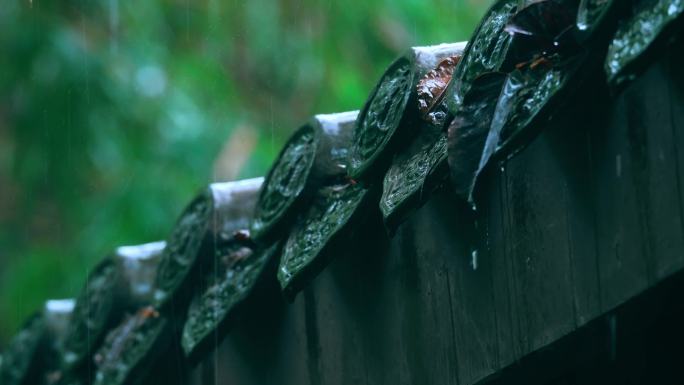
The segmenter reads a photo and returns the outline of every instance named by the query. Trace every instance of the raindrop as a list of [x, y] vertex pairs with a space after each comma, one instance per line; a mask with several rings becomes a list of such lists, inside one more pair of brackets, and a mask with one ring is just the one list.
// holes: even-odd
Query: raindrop
[[446, 119], [446, 113], [442, 111], [436, 111], [428, 114], [428, 118], [430, 122], [434, 125], [443, 125]]
[[619, 179], [621, 177], [622, 167], [621, 155], [617, 154], [619, 155], [616, 155], [616, 175]]
[[611, 314], [608, 319], [609, 324], [610, 342], [610, 359], [615, 362], [616, 359], [617, 337], [617, 320], [615, 314]]

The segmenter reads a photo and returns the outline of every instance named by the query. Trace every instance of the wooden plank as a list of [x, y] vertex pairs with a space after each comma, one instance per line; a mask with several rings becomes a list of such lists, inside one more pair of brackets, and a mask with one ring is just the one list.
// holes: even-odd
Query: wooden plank
[[[208, 362], [203, 365], [210, 365], [210, 369], [205, 371], [202, 384], [246, 385], [251, 384], [311, 384], [307, 366], [308, 358], [305, 318], [304, 300], [301, 296], [291, 305], [286, 305], [277, 292], [271, 292], [269, 300], [254, 304], [246, 312], [220, 346], [214, 358], [214, 363]], [[214, 376], [210, 375], [213, 368]]]
[[[314, 284], [318, 326], [320, 331], [321, 363], [324, 374], [323, 383], [341, 384], [356, 383], [381, 384], [432, 382], [437, 383], [456, 383], [455, 349], [453, 344], [444, 344], [445, 338], [453, 341], [452, 319], [444, 316], [449, 302], [445, 269], [436, 258], [419, 258], [423, 255], [432, 255], [432, 249], [441, 246], [434, 243], [429, 227], [418, 224], [406, 224], [399, 229], [397, 239], [402, 241], [388, 243], [383, 234], [370, 232], [352, 244], [345, 255], [335, 259], [329, 270], [319, 277]], [[424, 243], [414, 241], [423, 236], [427, 237]], [[418, 244], [431, 250], [417, 250]]]
[[505, 178], [506, 204], [511, 220], [504, 225], [510, 237], [508, 241], [513, 280], [521, 309], [517, 312], [521, 326], [521, 342], [526, 352], [532, 351], [569, 332], [575, 327], [574, 287], [566, 209], [564, 170], [558, 160], [547, 134], [538, 138], [521, 154], [506, 165]]
[[647, 239], [653, 280], [663, 278], [672, 273], [682, 264], [684, 241], [682, 234], [682, 208], [676, 184], [677, 178], [675, 141], [673, 137], [673, 102], [669, 92], [670, 80], [666, 70], [667, 63], [663, 61], [654, 65], [625, 92], [624, 97], [628, 105], [629, 128], [631, 157], [634, 165], [634, 181], [643, 233]]
[[[441, 189], [401, 227], [391, 241], [382, 233], [380, 222], [360, 225], [357, 236], [289, 307], [279, 302], [251, 312], [220, 347], [215, 371], [221, 384], [295, 383], [300, 384], [474, 384], [500, 372], [500, 384], [511, 378], [525, 378], [525, 383], [606, 380], [609, 370], [594, 379], [578, 375], [553, 379], [556, 372], [584, 366], [590, 372], [592, 363], [576, 357], [563, 364], [568, 349], [588, 353], [599, 337], [598, 355], [610, 363], [612, 344], [627, 335], [640, 318], [614, 309], [684, 266], [684, 227], [682, 223], [682, 189], [677, 187], [684, 176], [684, 102], [667, 103], [669, 99], [684, 101], [684, 75], [675, 74], [684, 62], [679, 54], [667, 64], [656, 65], [618, 97], [614, 105], [606, 107], [607, 90], [595, 89], [578, 108], [561, 111], [535, 141], [501, 170], [490, 170], [480, 192], [482, 205], [475, 217], [453, 199], [449, 189]], [[535, 376], [507, 377], [516, 367], [522, 376], [526, 356], [546, 357], [533, 364]], [[644, 364], [633, 356], [620, 361], [627, 374], [630, 364]], [[636, 338], [631, 346], [652, 346]]]
[[[453, 342], [443, 338], [441, 344], [452, 343], [455, 347], [459, 383], [467, 384], [485, 376], [498, 366], [497, 311], [494, 300], [494, 288], [492, 280], [492, 260], [486, 257], [486, 251], [479, 242], [474, 223], [465, 208], [453, 200], [448, 191], [441, 191], [422, 209], [417, 212], [415, 217], [408, 223], [414, 223], [419, 235], [415, 239], [421, 245], [417, 247], [419, 260], [435, 259], [438, 265], [444, 266], [446, 282], [445, 288], [449, 295], [442, 306], [441, 318], [453, 320], [454, 338]], [[477, 249], [477, 257], [473, 259], [473, 253]]]
[[[664, 70], [667, 74], [668, 83], [667, 83], [671, 109], [670, 114], [673, 144], [676, 160], [674, 165], [677, 172], [674, 186], [678, 192], [679, 196], [679, 208], [684, 207], [684, 74], [681, 70], [684, 66], [684, 52], [680, 49], [673, 49], [668, 54], [667, 59], [667, 63]], [[684, 217], [684, 215], [680, 210], [680, 216]]]
[[350, 251], [355, 251], [348, 254], [342, 253], [334, 258], [331, 264], [313, 283], [311, 287], [305, 291], [306, 305], [308, 314], [307, 323], [316, 323], [317, 335], [317, 348], [320, 352], [316, 366], [320, 372], [318, 379], [320, 384], [368, 384], [368, 365], [374, 361], [376, 357], [370, 357], [364, 348], [366, 337], [363, 332], [371, 327], [370, 319], [366, 316], [367, 312], [375, 302], [377, 291], [369, 291], [365, 297], [368, 301], [363, 301], [361, 286], [369, 277], [368, 270], [374, 271], [377, 267], [376, 259], [381, 261], [382, 250], [374, 249], [379, 253], [372, 256], [351, 244]]
[[512, 263], [508, 244], [511, 236], [509, 230], [510, 213], [506, 208], [506, 173], [504, 168], [491, 168], [484, 179], [481, 196], [483, 203], [478, 218], [478, 231], [484, 232], [484, 238], [481, 242], [480, 257], [491, 261], [492, 271], [493, 296], [497, 337], [497, 360], [500, 365], [505, 366], [511, 364], [521, 356], [525, 350], [521, 343], [521, 317], [518, 313], [522, 310], [518, 301], [517, 285], [512, 274]]
[[[619, 98], [615, 103], [614, 107], [599, 111], [585, 118], [589, 127], [589, 141], [592, 173], [586, 187], [593, 190], [596, 230], [598, 267], [600, 280], [602, 311], [607, 311], [622, 303], [634, 293], [644, 290], [648, 284], [648, 264], [645, 256], [649, 253], [641, 226], [637, 202], [637, 194], [633, 185], [634, 167], [629, 151], [629, 140], [627, 114], [627, 106], [623, 98]], [[608, 99], [607, 90], [599, 88], [594, 91]], [[599, 103], [605, 105], [605, 100], [598, 99]]]
[[606, 114], [596, 114], [593, 118], [593, 126], [590, 136], [595, 185], [598, 252], [600, 265], [603, 309], [608, 310], [623, 302], [630, 296], [642, 290], [681, 267], [684, 245], [682, 235], [682, 200], [677, 188], [677, 150], [674, 146], [673, 105], [668, 90], [670, 81], [663, 61], [653, 66], [616, 98], [612, 111]]
[[[472, 252], [480, 246], [475, 242], [474, 229], [466, 208], [453, 200], [451, 191], [443, 188], [433, 196], [431, 201], [406, 224], [414, 243], [415, 258], [419, 267], [421, 297], [417, 298], [418, 303], [423, 302], [431, 305], [423, 311], [424, 320], [422, 324], [424, 337], [422, 350], [429, 358], [427, 371], [435, 383], [467, 383], [468, 378], [478, 376], [496, 363], [496, 344], [494, 308], [491, 281], [488, 275], [489, 263], [484, 261], [484, 267], [480, 267], [482, 255], [478, 255], [474, 270]], [[477, 282], [477, 288], [471, 291], [466, 282]], [[478, 338], [470, 340], [465, 336], [469, 334]], [[482, 335], [481, 330], [485, 330], [490, 334]], [[464, 354], [469, 349], [473, 354]], [[484, 280], [478, 280], [475, 276], [480, 276]]]
[[557, 201], [564, 208], [557, 213], [562, 216], [566, 233], [564, 242], [559, 239], [558, 247], [566, 246], [564, 253], [568, 257], [569, 278], [575, 327], [582, 325], [597, 316], [601, 310], [595, 215], [594, 191], [591, 187], [591, 159], [589, 142], [587, 138], [591, 125], [578, 124], [576, 117], [585, 114], [591, 114], [602, 107], [589, 96], [581, 95], [585, 102], [572, 104], [557, 113], [547, 124], [548, 128], [533, 145], [548, 146], [547, 157], [529, 160], [528, 164], [534, 165], [538, 163], [551, 162], [555, 165], [555, 175], [547, 174], [546, 184], [555, 186], [554, 194], [548, 195], [545, 199]]

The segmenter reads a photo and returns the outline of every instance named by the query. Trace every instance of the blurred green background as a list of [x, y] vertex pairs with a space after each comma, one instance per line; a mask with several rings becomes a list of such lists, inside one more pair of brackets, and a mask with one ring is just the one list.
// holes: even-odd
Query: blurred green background
[[45, 299], [76, 296], [90, 268], [116, 246], [164, 239], [185, 204], [205, 183], [264, 175], [287, 136], [311, 114], [358, 109], [386, 66], [406, 47], [466, 40], [492, 0], [390, 0], [368, 1], [258, 0], [159, 0], [155, 1], [85, 0], [50, 1], [36, 0], [3, 0], [0, 9], [0, 348], [29, 314], [39, 308]]

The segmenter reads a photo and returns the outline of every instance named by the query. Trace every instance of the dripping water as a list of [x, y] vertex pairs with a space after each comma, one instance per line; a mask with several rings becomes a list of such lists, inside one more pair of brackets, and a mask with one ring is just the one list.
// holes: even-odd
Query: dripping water
[[471, 252], [471, 266], [474, 272], [475, 271], [476, 271], [478, 267], [478, 252], [477, 248], [473, 248]]
[[[479, 224], [476, 218], [474, 222], [473, 233], [473, 237], [474, 241], [471, 247], [470, 252], [471, 259], [470, 261], [470, 265], [474, 272], [478, 267], [478, 262], [479, 252], [478, 248], [479, 232]], [[474, 210], [474, 205], [473, 208]]]
[[616, 361], [617, 345], [617, 320], [615, 314], [611, 314], [608, 319], [609, 327], [609, 352], [611, 361]]

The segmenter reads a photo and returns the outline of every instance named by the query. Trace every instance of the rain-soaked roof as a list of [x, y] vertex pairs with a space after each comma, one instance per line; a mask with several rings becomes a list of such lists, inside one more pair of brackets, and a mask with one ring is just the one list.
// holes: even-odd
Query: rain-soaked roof
[[391, 64], [358, 111], [314, 116], [294, 133], [265, 178], [208, 185], [186, 208], [166, 242], [116, 248], [90, 275], [77, 300], [51, 300], [27, 322], [0, 359], [0, 383], [4, 385], [35, 384], [127, 384], [144, 377], [173, 346], [182, 349], [185, 359], [173, 365], [190, 366], [202, 360], [230, 329], [231, 321], [262, 286], [279, 285], [286, 298], [292, 300], [358, 232], [380, 216], [390, 236], [411, 213], [431, 198], [431, 193], [448, 183], [455, 199], [476, 211], [478, 207], [477, 189], [486, 169], [502, 164], [526, 148], [565, 100], [601, 81], [617, 95], [679, 36], [684, 0], [637, 1], [633, 0], [498, 0], [486, 15], [468, 42], [410, 48]]

